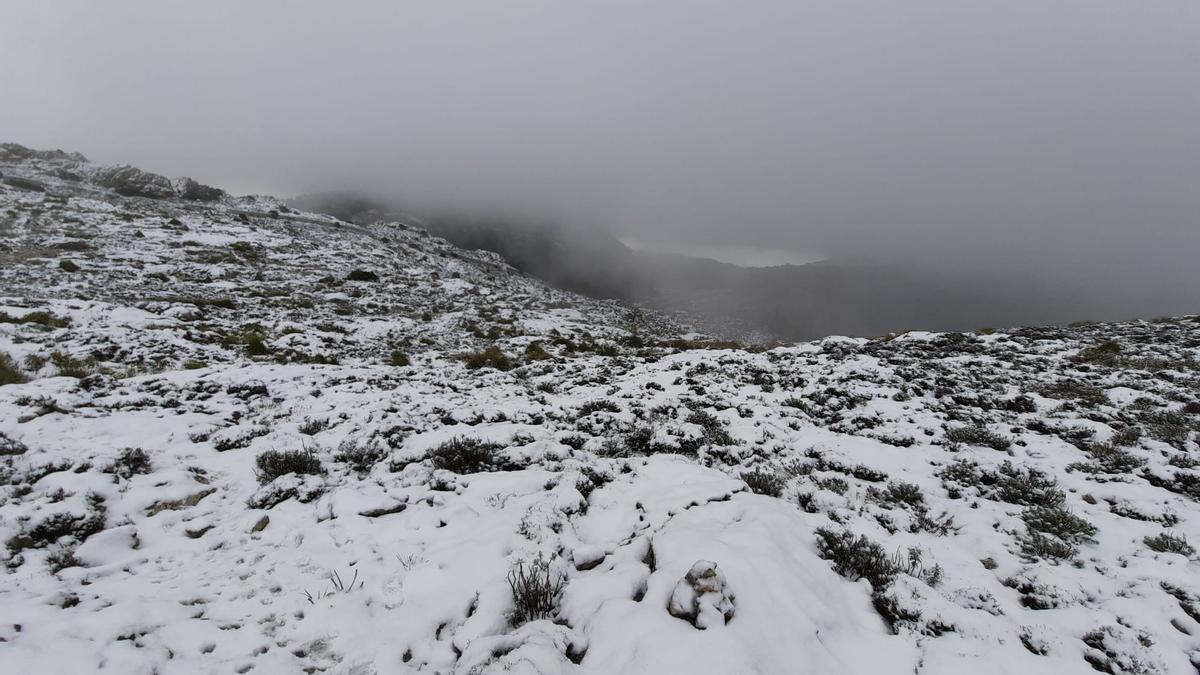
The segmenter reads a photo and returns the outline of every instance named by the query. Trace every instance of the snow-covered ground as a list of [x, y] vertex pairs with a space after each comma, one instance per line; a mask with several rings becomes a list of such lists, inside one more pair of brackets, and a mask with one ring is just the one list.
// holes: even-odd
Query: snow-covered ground
[[1200, 321], [1189, 318], [961, 334], [912, 333], [873, 340], [838, 338], [770, 349], [713, 348], [662, 316], [551, 290], [484, 253], [462, 251], [403, 225], [355, 226], [288, 209], [270, 198], [185, 199], [181, 183], [142, 177], [115, 194], [112, 177], [77, 157], [0, 146], [0, 517], [0, 671], [28, 673], [404, 673], [1195, 673], [1200, 662], [1200, 446]]

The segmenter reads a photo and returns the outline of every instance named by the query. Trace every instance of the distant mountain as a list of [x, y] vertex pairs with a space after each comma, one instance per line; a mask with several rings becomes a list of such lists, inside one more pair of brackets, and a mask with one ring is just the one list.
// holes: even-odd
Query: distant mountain
[[699, 317], [709, 331], [751, 341], [812, 339], [828, 335], [872, 336], [911, 329], [960, 330], [1018, 325], [1063, 324], [1082, 319], [1116, 319], [1170, 313], [1178, 308], [1162, 305], [1156, 297], [1117, 298], [1063, 285], [1049, 290], [1036, 282], [990, 276], [978, 271], [939, 269], [867, 260], [832, 259], [803, 265], [745, 267], [702, 258], [634, 250], [599, 228], [586, 228], [508, 218], [429, 213], [418, 215], [368, 197], [343, 192], [305, 195], [289, 202], [298, 208], [326, 213], [360, 224], [391, 220], [415, 223], [461, 247], [494, 251], [515, 267], [560, 288], [593, 297], [633, 301], [665, 310], [683, 311]]

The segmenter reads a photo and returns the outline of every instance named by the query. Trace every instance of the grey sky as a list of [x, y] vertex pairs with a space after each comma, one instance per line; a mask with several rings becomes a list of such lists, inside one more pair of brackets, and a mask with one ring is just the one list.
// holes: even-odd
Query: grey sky
[[517, 210], [600, 226], [643, 240], [790, 248], [829, 255], [949, 260], [1028, 273], [1052, 268], [1071, 278], [1158, 280], [1188, 293], [1200, 276], [1200, 4], [1192, 0], [927, 0], [568, 2], [552, 1], [354, 2], [49, 0], [6, 4], [0, 27], [0, 137], [33, 146], [80, 150], [97, 161], [129, 163], [226, 187], [289, 194], [322, 189], [359, 188], [421, 203]]

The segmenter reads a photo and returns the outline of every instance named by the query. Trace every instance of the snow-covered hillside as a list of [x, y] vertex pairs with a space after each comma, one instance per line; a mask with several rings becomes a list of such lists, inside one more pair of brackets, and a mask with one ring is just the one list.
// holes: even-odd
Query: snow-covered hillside
[[404, 224], [357, 226], [290, 209], [271, 197], [235, 198], [192, 182], [88, 164], [81, 156], [0, 145], [0, 637], [0, 670], [25, 673], [1022, 673], [1195, 673], [1200, 658], [1200, 321], [1193, 317], [965, 334], [911, 333], [872, 340], [836, 338], [766, 350], [701, 341], [664, 316], [556, 291], [513, 270], [491, 254], [463, 251]]

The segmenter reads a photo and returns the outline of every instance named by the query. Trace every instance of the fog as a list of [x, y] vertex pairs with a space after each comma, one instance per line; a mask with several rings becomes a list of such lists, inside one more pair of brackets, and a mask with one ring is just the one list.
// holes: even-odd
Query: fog
[[0, 140], [81, 151], [97, 162], [129, 163], [170, 175], [186, 175], [233, 190], [290, 194], [347, 188], [429, 208], [520, 213], [642, 241], [679, 243], [683, 248], [752, 247], [970, 271], [983, 277], [1084, 289], [1095, 298], [1155, 298], [1155, 311], [1200, 311], [1200, 4], [1187, 0], [1150, 3], [1102, 0], [837, 0], [597, 2], [505, 1], [312, 3], [49, 0], [7, 4], [0, 26]]

